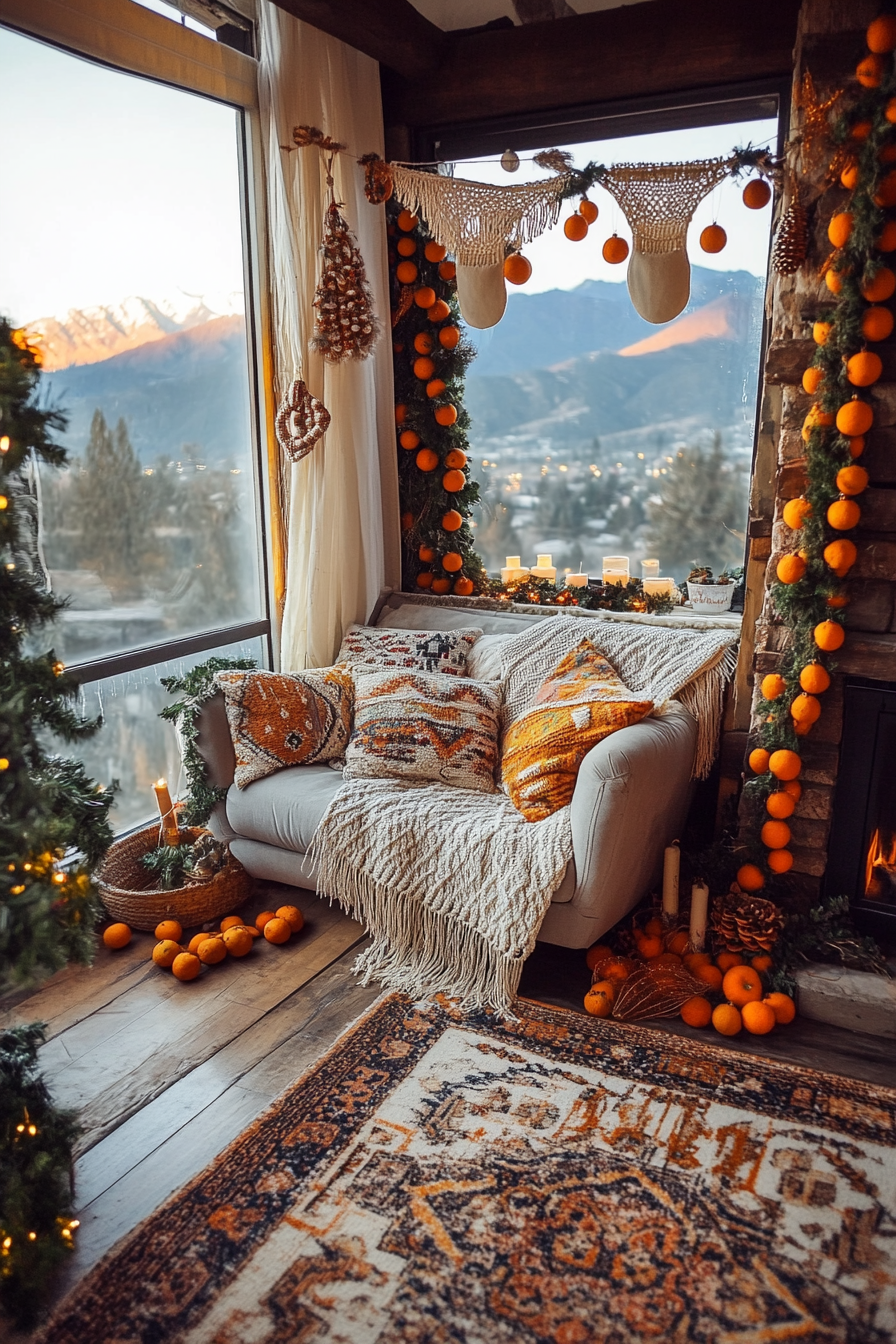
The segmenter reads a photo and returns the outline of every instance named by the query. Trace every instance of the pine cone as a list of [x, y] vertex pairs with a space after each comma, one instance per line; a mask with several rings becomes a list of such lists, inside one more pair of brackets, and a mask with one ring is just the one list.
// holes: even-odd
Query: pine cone
[[769, 953], [777, 940], [784, 923], [783, 914], [772, 902], [760, 897], [745, 894], [734, 883], [731, 891], [714, 900], [710, 920], [713, 944], [717, 952], [725, 950], [737, 953], [755, 955], [761, 952]]
[[805, 260], [808, 252], [809, 234], [806, 213], [799, 199], [795, 198], [781, 219], [772, 250], [772, 266], [779, 275], [789, 275], [798, 270]]

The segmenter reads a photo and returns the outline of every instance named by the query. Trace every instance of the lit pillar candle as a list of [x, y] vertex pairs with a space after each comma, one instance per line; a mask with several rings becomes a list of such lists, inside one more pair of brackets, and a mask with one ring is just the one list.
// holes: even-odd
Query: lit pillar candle
[[552, 565], [552, 556], [549, 554], [537, 556], [537, 564], [529, 570], [530, 577], [538, 579], [544, 579], [554, 583], [556, 579], [556, 567]]
[[652, 579], [657, 579], [659, 576], [659, 565], [660, 563], [658, 559], [643, 559], [641, 563], [642, 578], [645, 580]]
[[629, 562], [629, 556], [604, 556], [602, 563], [603, 584], [627, 585], [630, 579]]
[[179, 844], [180, 835], [170, 793], [165, 778], [160, 778], [153, 786], [162, 823], [163, 837], [166, 845], [175, 846]]
[[696, 951], [703, 951], [705, 942], [709, 893], [708, 886], [704, 883], [698, 882], [692, 885], [691, 896], [690, 925], [689, 935], [691, 947]]
[[588, 575], [585, 573], [568, 573], [565, 577], [566, 586], [572, 588], [588, 587]]
[[502, 584], [506, 584], [512, 582], [520, 581], [529, 576], [529, 570], [521, 565], [521, 561], [519, 556], [507, 556], [505, 562], [505, 567], [500, 570]]
[[663, 916], [667, 923], [671, 924], [677, 919], [679, 908], [679, 890], [680, 850], [677, 841], [664, 849], [663, 888]]
[[673, 587], [673, 579], [670, 577], [655, 577], [651, 578], [644, 578], [643, 583], [643, 588], [645, 595], [664, 596], [671, 596]]

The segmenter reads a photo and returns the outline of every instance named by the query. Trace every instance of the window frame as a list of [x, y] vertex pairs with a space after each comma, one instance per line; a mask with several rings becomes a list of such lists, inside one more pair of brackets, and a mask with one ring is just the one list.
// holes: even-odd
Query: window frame
[[31, 0], [0, 0], [0, 25], [98, 65], [204, 97], [235, 110], [241, 220], [250, 406], [251, 453], [255, 478], [255, 528], [262, 615], [257, 620], [207, 629], [185, 637], [139, 646], [102, 657], [69, 664], [67, 670], [84, 685], [253, 638], [264, 639], [268, 666], [277, 667], [279, 642], [276, 636], [285, 585], [285, 548], [279, 501], [278, 446], [273, 431], [275, 408], [272, 371], [273, 365], [266, 260], [261, 128], [258, 115], [257, 60], [127, 0], [42, 0], [36, 12]]

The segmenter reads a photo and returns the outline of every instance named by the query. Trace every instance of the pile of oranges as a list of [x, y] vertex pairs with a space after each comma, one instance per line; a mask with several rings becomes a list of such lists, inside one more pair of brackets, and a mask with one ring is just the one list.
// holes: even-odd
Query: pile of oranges
[[[754, 1035], [767, 1035], [776, 1025], [789, 1023], [796, 1015], [795, 1003], [788, 995], [776, 992], [766, 993], [763, 979], [773, 968], [772, 958], [765, 954], [754, 956], [748, 964], [740, 954], [724, 951], [714, 959], [708, 952], [691, 951], [688, 932], [682, 929], [666, 933], [660, 917], [652, 917], [643, 928], [634, 927], [633, 935], [639, 959], [654, 965], [681, 965], [706, 986], [705, 993], [691, 998], [681, 1007], [680, 1016], [687, 1025], [703, 1028], [711, 1024], [722, 1035], [735, 1036], [743, 1029]], [[596, 944], [587, 951], [586, 962], [591, 971], [600, 964], [603, 979], [592, 986], [585, 998], [585, 1008], [592, 1015], [602, 1017], [610, 1015], [618, 987], [630, 975], [633, 962], [624, 956], [616, 956], [607, 944]], [[710, 996], [722, 999], [713, 1006]]]
[[[169, 919], [157, 924], [155, 931], [156, 943], [150, 958], [158, 967], [168, 970], [181, 982], [196, 979], [205, 967], [216, 965], [229, 957], [242, 958], [251, 952], [256, 939], [263, 937], [267, 942], [277, 945], [284, 944], [304, 927], [303, 915], [297, 907], [285, 904], [275, 911], [267, 910], [259, 914], [253, 923], [246, 923], [236, 914], [222, 919], [218, 928], [200, 930], [183, 945], [184, 930], [177, 920]], [[132, 932], [127, 924], [117, 923], [107, 927], [103, 934], [104, 944], [111, 949], [123, 948], [131, 942]]]

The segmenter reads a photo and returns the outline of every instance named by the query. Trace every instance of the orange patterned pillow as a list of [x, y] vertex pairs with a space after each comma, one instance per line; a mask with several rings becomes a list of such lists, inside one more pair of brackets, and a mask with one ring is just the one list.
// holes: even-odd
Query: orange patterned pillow
[[292, 674], [280, 674], [262, 671], [231, 671], [218, 673], [215, 681], [225, 696], [225, 706], [236, 758], [235, 782], [241, 790], [252, 782], [289, 766], [324, 763], [343, 754], [351, 732], [354, 689], [351, 674], [344, 665]]
[[653, 701], [639, 698], [624, 685], [612, 667], [587, 638], [576, 649], [567, 654], [541, 686], [531, 707], [509, 727], [505, 738], [501, 777], [512, 802], [528, 821], [540, 821], [571, 802], [581, 761], [594, 745], [617, 729], [636, 723], [652, 711]]

